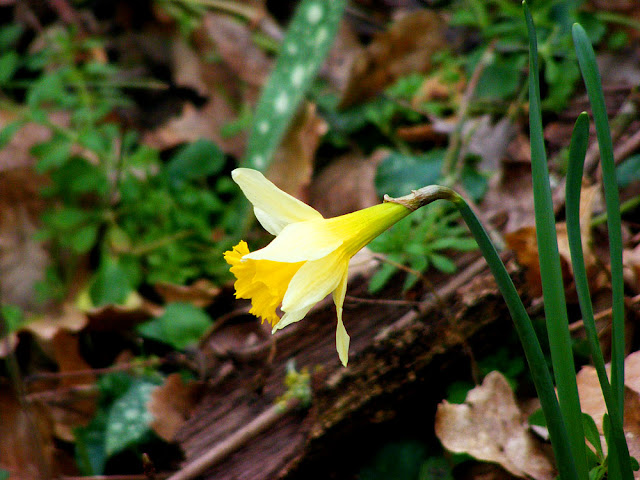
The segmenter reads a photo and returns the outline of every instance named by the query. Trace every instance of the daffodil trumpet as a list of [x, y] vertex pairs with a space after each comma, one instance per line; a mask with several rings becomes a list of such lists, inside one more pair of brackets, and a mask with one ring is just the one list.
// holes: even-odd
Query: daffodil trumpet
[[[340, 360], [346, 367], [350, 338], [342, 321], [343, 305], [346, 291], [349, 260], [361, 249], [389, 227], [409, 214], [426, 199], [416, 200], [416, 192], [409, 196], [398, 199], [385, 198], [385, 203], [334, 218], [325, 219], [318, 211], [279, 189], [258, 171], [239, 167], [232, 172], [232, 177], [252, 204], [257, 218], [264, 228], [276, 237], [265, 247], [250, 253], [246, 242], [240, 241], [232, 250], [225, 252], [224, 258], [231, 266], [230, 271], [236, 276], [235, 289], [237, 298], [250, 299], [252, 304], [250, 312], [263, 320], [269, 321], [275, 331], [302, 319], [316, 303], [332, 293], [337, 313], [336, 345]], [[432, 200], [442, 198], [443, 186], [425, 194]], [[277, 312], [278, 306], [283, 313], [281, 319]]]

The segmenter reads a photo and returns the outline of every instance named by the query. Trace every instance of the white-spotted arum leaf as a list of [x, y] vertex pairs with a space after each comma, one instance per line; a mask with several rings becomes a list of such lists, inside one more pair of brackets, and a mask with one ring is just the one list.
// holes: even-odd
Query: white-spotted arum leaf
[[153, 418], [146, 408], [152, 391], [158, 385], [143, 380], [134, 382], [126, 393], [112, 404], [109, 410], [105, 436], [105, 449], [107, 456], [111, 456], [140, 441], [150, 432], [150, 424]]
[[330, 49], [346, 4], [345, 0], [302, 0], [297, 7], [281, 46], [280, 53], [273, 70], [263, 90], [257, 106], [248, 144], [244, 166], [258, 170], [265, 171], [299, 104]]

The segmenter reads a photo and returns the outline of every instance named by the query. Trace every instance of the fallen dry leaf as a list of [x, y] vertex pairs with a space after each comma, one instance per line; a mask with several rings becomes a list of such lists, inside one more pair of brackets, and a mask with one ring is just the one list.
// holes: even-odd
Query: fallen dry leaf
[[220, 292], [220, 288], [215, 285], [210, 281], [206, 279], [200, 279], [189, 285], [179, 285], [162, 282], [154, 285], [154, 290], [163, 298], [164, 303], [179, 302], [190, 303], [197, 307], [204, 308], [212, 303]]
[[494, 371], [487, 375], [482, 384], [469, 392], [463, 405], [449, 404], [446, 400], [438, 405], [435, 423], [436, 434], [446, 449], [456, 453], [466, 453], [480, 460], [497, 463], [514, 475], [520, 477], [530, 477], [536, 480], [550, 480], [554, 478], [555, 472], [550, 460], [544, 453], [537, 441], [527, 429], [522, 414], [515, 401], [515, 397], [506, 379], [501, 373]]
[[74, 391], [74, 387], [94, 384], [96, 379], [95, 375], [91, 373], [69, 376], [64, 374], [81, 371], [90, 371], [91, 367], [81, 355], [77, 336], [61, 329], [55, 336], [51, 343], [52, 357], [58, 366], [58, 370], [61, 376], [56, 387], [55, 401], [45, 404], [54, 423], [54, 436], [71, 443], [75, 440], [74, 430], [78, 427], [88, 425], [93, 418], [97, 407], [98, 392], [89, 393], [85, 391]]
[[[533, 296], [540, 296], [542, 292], [536, 233], [535, 226], [526, 226], [505, 235], [505, 241], [507, 245], [516, 255], [518, 263], [526, 268], [527, 283]], [[599, 187], [595, 185], [583, 189], [580, 201], [580, 220], [582, 245], [586, 271], [592, 291], [599, 289], [607, 283], [606, 274], [598, 269], [596, 257], [591, 248], [591, 237], [590, 222], [593, 212], [593, 206], [599, 192]], [[561, 222], [556, 225], [558, 248], [560, 256], [564, 286], [568, 294], [574, 294], [573, 275], [566, 222]]]
[[632, 249], [631, 248], [623, 250], [623, 273], [626, 285], [636, 294], [640, 293], [640, 243]]
[[46, 182], [45, 178], [35, 174], [28, 166], [6, 170], [0, 169], [0, 241], [0, 276], [2, 280], [0, 294], [3, 303], [15, 305], [25, 310], [36, 311], [43, 307], [35, 299], [35, 284], [43, 279], [44, 272], [49, 262], [49, 256], [42, 243], [32, 239], [39, 226], [39, 216], [45, 207], [39, 196], [39, 190]]
[[176, 434], [190, 415], [194, 407], [196, 406], [201, 385], [195, 382], [184, 383], [180, 374], [175, 373], [168, 376], [163, 385], [153, 390], [150, 400], [147, 407], [149, 412], [153, 415], [154, 419], [151, 424], [151, 427], [157, 435], [168, 442], [172, 442]]
[[[631, 354], [625, 358], [625, 388], [624, 411], [624, 429], [630, 454], [636, 458], [640, 458], [640, 351]], [[600, 433], [603, 437], [603, 415], [607, 411], [595, 368], [591, 366], [585, 366], [577, 374], [578, 391], [582, 410], [593, 418]], [[634, 479], [640, 479], [640, 472], [634, 472]], [[606, 369], [609, 373], [609, 365]]]
[[372, 206], [380, 202], [375, 186], [375, 177], [378, 165], [390, 153], [386, 150], [380, 149], [373, 153], [370, 157], [366, 158], [356, 154], [347, 154], [337, 159], [320, 172], [311, 184], [310, 195], [310, 204], [326, 217], [334, 217]]
[[317, 112], [315, 104], [307, 103], [302, 105], [287, 132], [276, 152], [267, 173], [268, 178], [281, 189], [299, 198], [304, 196], [304, 190], [309, 184], [311, 180], [316, 151], [319, 145], [321, 138], [327, 131], [328, 125]]
[[2, 420], [0, 424], [0, 468], [9, 471], [11, 479], [33, 480], [51, 477], [50, 473], [53, 468], [54, 458], [54, 450], [51, 421], [43, 410], [34, 404], [30, 410], [30, 415], [27, 414], [13, 394], [7, 387], [0, 389], [0, 412], [2, 412]]
[[446, 42], [444, 35], [445, 23], [441, 17], [432, 10], [424, 9], [418, 9], [404, 16], [392, 24], [388, 30], [377, 35], [360, 56], [353, 62], [349, 79], [341, 103], [341, 107], [346, 107], [368, 99], [376, 95], [399, 78], [410, 73], [425, 72], [430, 68], [432, 54], [445, 46]]
[[203, 25], [206, 33], [216, 46], [216, 52], [221, 56], [222, 60], [239, 79], [255, 87], [262, 87], [271, 68], [272, 62], [263, 51], [253, 40], [253, 33], [248, 24], [243, 24], [228, 16], [209, 12], [204, 16]]

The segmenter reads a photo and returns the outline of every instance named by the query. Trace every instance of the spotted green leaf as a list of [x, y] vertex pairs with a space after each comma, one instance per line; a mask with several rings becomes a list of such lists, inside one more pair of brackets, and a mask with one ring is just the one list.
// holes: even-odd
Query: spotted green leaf
[[146, 407], [153, 389], [157, 386], [153, 383], [141, 380], [133, 383], [126, 393], [114, 402], [109, 410], [105, 438], [105, 449], [107, 456], [111, 456], [142, 440], [150, 431], [150, 424], [153, 417]]
[[281, 46], [280, 53], [273, 70], [264, 88], [257, 106], [248, 144], [244, 166], [265, 171], [299, 104], [321, 65], [329, 50], [334, 38], [346, 4], [345, 0], [302, 0], [297, 7]]

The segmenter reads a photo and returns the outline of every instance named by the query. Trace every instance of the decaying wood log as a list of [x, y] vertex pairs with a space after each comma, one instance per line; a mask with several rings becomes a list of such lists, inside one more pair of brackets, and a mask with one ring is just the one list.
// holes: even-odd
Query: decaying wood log
[[[354, 468], [381, 442], [379, 438], [396, 428], [431, 429], [436, 404], [444, 397], [444, 388], [455, 378], [469, 378], [472, 364], [466, 350], [469, 345], [474, 353], [481, 355], [496, 347], [512, 329], [507, 309], [488, 270], [481, 259], [467, 268], [467, 279], [459, 273], [454, 280], [458, 283], [443, 288], [455, 293], [435, 309], [432, 302], [424, 302], [418, 307], [365, 303], [345, 304], [344, 321], [351, 338], [349, 365], [346, 369], [340, 365], [335, 348], [335, 310], [331, 305], [314, 312], [302, 321], [282, 330], [251, 355], [241, 355], [220, 366], [227, 374], [210, 387], [196, 410], [180, 432], [177, 440], [184, 451], [186, 466], [203, 457], [213, 448], [225, 450], [242, 429], [261, 416], [270, 422], [249, 434], [249, 438], [227, 449], [215, 465], [208, 466], [199, 478], [222, 480], [310, 479], [351, 478], [344, 469]], [[276, 399], [285, 392], [286, 363], [295, 359], [297, 369], [307, 368], [312, 374], [313, 400], [310, 410], [293, 410], [270, 418]], [[349, 286], [349, 295], [366, 295], [366, 283], [362, 279]]]

